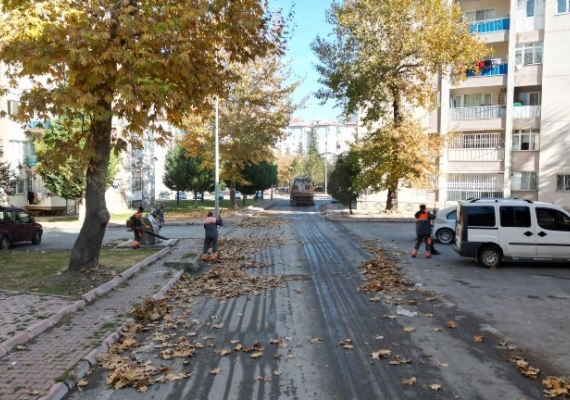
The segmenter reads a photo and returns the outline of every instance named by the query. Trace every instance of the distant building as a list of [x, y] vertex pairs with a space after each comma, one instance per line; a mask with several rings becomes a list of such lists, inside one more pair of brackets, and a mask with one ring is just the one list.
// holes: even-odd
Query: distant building
[[319, 154], [328, 154], [329, 157], [338, 155], [349, 150], [350, 144], [354, 142], [356, 135], [358, 125], [355, 118], [349, 119], [344, 119], [340, 118], [336, 121], [324, 120], [315, 120], [307, 122], [297, 118], [293, 118], [286, 129], [287, 137], [279, 143], [277, 147], [279, 152], [283, 154], [299, 154], [306, 155], [309, 149], [314, 134], [317, 141]]

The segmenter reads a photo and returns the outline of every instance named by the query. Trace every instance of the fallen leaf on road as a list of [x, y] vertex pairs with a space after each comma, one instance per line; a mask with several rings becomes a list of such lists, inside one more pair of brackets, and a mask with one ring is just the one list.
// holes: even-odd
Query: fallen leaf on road
[[450, 328], [454, 329], [457, 328], [457, 324], [456, 322], [451, 320], [452, 321], [448, 321], [446, 325]]
[[412, 332], [416, 330], [416, 328], [414, 327], [405, 327], [404, 330], [404, 332]]
[[477, 333], [474, 337], [474, 341], [480, 343], [482, 343], [484, 340], [484, 335], [481, 333]]
[[372, 352], [372, 358], [375, 359], [380, 359], [385, 357], [391, 354], [391, 351], [387, 349], [380, 349], [380, 350]]
[[405, 379], [401, 382], [405, 385], [415, 385], [417, 381], [416, 377], [412, 377], [408, 379]]
[[219, 373], [220, 371], [221, 373], [221, 368], [217, 367], [219, 368], [215, 368], [209, 371], [210, 374], [214, 375]]
[[323, 342], [323, 339], [316, 337], [315, 337], [310, 340], [311, 345], [312, 344], [318, 344]]
[[281, 371], [279, 370], [274, 370], [273, 372], [273, 376], [274, 375], [278, 376], [281, 375]]
[[439, 384], [432, 384], [428, 387], [430, 387], [430, 389], [435, 390], [439, 390], [441, 389], [441, 385]]
[[346, 339], [342, 341], [339, 341], [338, 344], [342, 346], [342, 347], [346, 349], [351, 349], [355, 347], [351, 344], [352, 342], [352, 340], [350, 339]]
[[259, 351], [251, 354], [251, 358], [252, 358], [256, 359], [261, 357], [262, 355], [263, 357], [263, 352], [261, 351]]

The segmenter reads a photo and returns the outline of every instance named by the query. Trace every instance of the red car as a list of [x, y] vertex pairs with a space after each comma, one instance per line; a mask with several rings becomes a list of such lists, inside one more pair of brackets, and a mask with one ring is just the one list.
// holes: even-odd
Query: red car
[[15, 207], [4, 207], [0, 206], [0, 250], [5, 250], [9, 248], [11, 243], [30, 242], [37, 245], [41, 243], [43, 228], [41, 224], [35, 222], [33, 217], [29, 216], [27, 212], [23, 209]]

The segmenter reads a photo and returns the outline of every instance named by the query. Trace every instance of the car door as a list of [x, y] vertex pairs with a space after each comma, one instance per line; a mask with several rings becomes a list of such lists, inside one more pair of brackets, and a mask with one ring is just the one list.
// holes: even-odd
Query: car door
[[535, 229], [532, 223], [530, 206], [525, 205], [516, 205], [512, 206], [499, 206], [500, 224], [499, 232], [501, 245], [504, 255], [514, 257], [534, 257], [537, 255], [536, 248], [536, 239]]
[[12, 210], [7, 210], [5, 213], [5, 227], [8, 232], [10, 240], [13, 243], [17, 242], [22, 241], [22, 234], [19, 221], [17, 220], [18, 216], [16, 211]]
[[537, 221], [537, 254], [539, 257], [550, 258], [570, 259], [570, 216], [562, 211], [550, 208], [542, 207], [537, 207], [535, 212]]
[[25, 241], [31, 241], [34, 234], [34, 227], [32, 223], [31, 224], [31, 219], [29, 215], [23, 210], [19, 210], [17, 213], [17, 220], [19, 223], [18, 227], [20, 231], [20, 239], [18, 240]]

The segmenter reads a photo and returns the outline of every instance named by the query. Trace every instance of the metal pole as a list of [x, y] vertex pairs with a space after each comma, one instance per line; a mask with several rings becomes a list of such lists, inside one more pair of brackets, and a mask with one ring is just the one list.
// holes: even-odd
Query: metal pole
[[328, 194], [327, 187], [327, 182], [328, 184], [327, 178], [328, 172], [327, 174], [328, 162], [328, 153], [325, 153], [325, 181], [324, 186], [325, 195]]
[[218, 122], [219, 118], [219, 104], [218, 97], [216, 97], [215, 110], [215, 214], [217, 218], [219, 214], [219, 126]]

